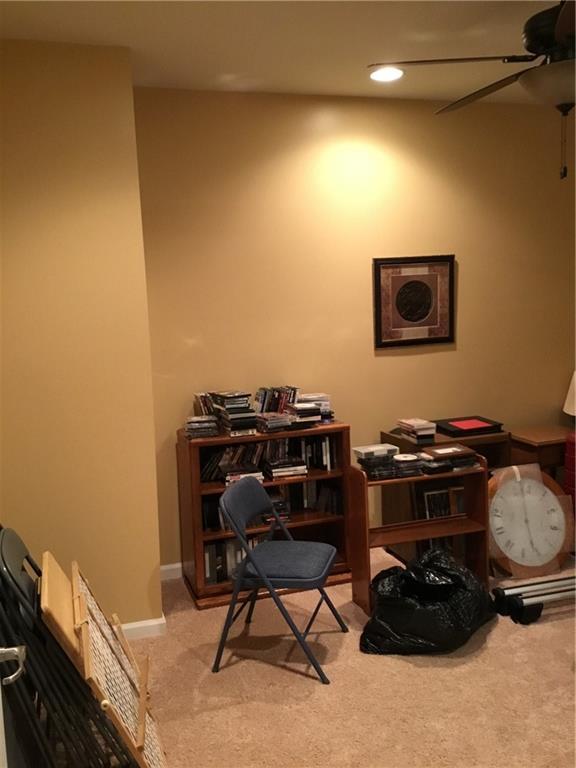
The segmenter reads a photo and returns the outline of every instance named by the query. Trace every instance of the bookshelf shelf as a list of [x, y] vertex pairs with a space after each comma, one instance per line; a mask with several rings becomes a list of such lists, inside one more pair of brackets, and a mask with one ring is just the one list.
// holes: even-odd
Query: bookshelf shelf
[[[342, 471], [330, 471], [310, 470], [306, 476], [288, 476], [284, 478], [275, 480], [266, 480], [262, 483], [264, 487], [277, 487], [287, 485], [298, 484], [326, 479], [338, 478], [342, 478]], [[201, 495], [206, 496], [215, 494], [219, 495], [224, 492], [226, 485], [222, 482], [214, 482], [210, 483], [201, 483], [200, 491]]]
[[[471, 468], [433, 475], [424, 475], [386, 480], [370, 481], [362, 470], [356, 467], [350, 467], [351, 518], [350, 533], [350, 557], [353, 599], [367, 614], [371, 614], [370, 569], [370, 547], [391, 547], [429, 540], [433, 541], [447, 537], [463, 537], [464, 561], [485, 584], [488, 579], [488, 521], [487, 464], [483, 456], [477, 455], [477, 465]], [[450, 490], [458, 492], [461, 506], [436, 517], [423, 517], [418, 509], [418, 488], [433, 494], [437, 492], [450, 494]], [[382, 525], [371, 528], [369, 520], [369, 492], [370, 488], [380, 488], [382, 492]], [[386, 503], [386, 494], [404, 492], [403, 502], [408, 502], [414, 517], [394, 521], [392, 511], [403, 506], [394, 507]]]
[[396, 485], [405, 485], [408, 481], [412, 484], [426, 483], [430, 483], [431, 479], [435, 481], [452, 480], [456, 478], [469, 476], [478, 474], [478, 468], [469, 468], [467, 469], [454, 470], [448, 473], [440, 473], [432, 475], [422, 475], [405, 478], [395, 478], [387, 480], [367, 480], [367, 487], [390, 487]]
[[[311, 511], [292, 514], [290, 521], [285, 523], [286, 527], [290, 529], [305, 527], [312, 524], [319, 525], [331, 525], [343, 523], [344, 519], [343, 515], [337, 515], [333, 514], [329, 515], [320, 512]], [[228, 538], [234, 538], [234, 533], [230, 531], [225, 531], [220, 530], [214, 531], [204, 532], [203, 538], [204, 542], [217, 541]], [[268, 532], [268, 526], [256, 526], [247, 529], [248, 535], [258, 535]]]
[[[271, 492], [280, 493], [291, 502], [292, 511], [287, 526], [296, 538], [329, 542], [336, 547], [338, 554], [327, 584], [341, 583], [350, 580], [349, 552], [350, 500], [349, 484], [350, 446], [349, 426], [337, 421], [304, 429], [235, 437], [223, 435], [209, 438], [188, 439], [183, 429], [177, 432], [178, 490], [182, 563], [184, 580], [198, 608], [206, 608], [229, 603], [232, 585], [227, 572], [233, 567], [232, 558], [238, 554], [230, 550], [236, 545], [234, 533], [218, 527], [219, 523], [217, 508], [220, 495], [226, 490], [225, 482], [217, 480], [203, 481], [203, 470], [215, 454], [233, 446], [286, 441], [292, 454], [303, 446], [323, 446], [329, 456], [325, 468], [309, 467], [307, 476], [291, 476], [264, 481], [263, 486]], [[250, 539], [262, 536], [269, 530], [267, 525], [258, 525], [246, 530]]]

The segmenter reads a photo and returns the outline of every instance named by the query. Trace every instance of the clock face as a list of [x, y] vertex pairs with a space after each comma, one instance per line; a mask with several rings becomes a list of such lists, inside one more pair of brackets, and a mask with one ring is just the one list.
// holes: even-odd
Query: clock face
[[536, 479], [524, 477], [510, 480], [502, 484], [494, 495], [490, 507], [490, 528], [493, 539], [498, 547], [511, 561], [527, 567], [540, 566], [549, 562], [562, 550], [566, 534], [565, 516], [556, 494]]

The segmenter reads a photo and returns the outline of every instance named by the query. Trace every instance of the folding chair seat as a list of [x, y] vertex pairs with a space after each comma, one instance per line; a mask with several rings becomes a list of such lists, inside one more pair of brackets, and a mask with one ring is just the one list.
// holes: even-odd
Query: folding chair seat
[[[259, 589], [263, 588], [268, 591], [322, 682], [327, 684], [329, 681], [306, 641], [313, 622], [323, 602], [328, 606], [343, 632], [347, 632], [348, 628], [325, 591], [324, 586], [336, 554], [336, 549], [330, 544], [319, 542], [296, 541], [277, 514], [266, 491], [256, 479], [248, 477], [236, 482], [225, 491], [220, 500], [220, 510], [241, 544], [245, 556], [233, 574], [233, 591], [212, 671], [218, 672], [223, 651], [230, 627], [248, 604], [246, 623], [250, 623]], [[276, 591], [285, 588], [299, 590], [317, 589], [320, 593], [320, 599], [304, 631], [299, 630]], [[246, 527], [250, 521], [262, 515], [273, 516], [267, 538], [252, 550], [249, 546], [246, 534]], [[239, 593], [248, 589], [250, 593], [235, 612]], [[284, 535], [283, 539], [273, 538], [277, 531]]]

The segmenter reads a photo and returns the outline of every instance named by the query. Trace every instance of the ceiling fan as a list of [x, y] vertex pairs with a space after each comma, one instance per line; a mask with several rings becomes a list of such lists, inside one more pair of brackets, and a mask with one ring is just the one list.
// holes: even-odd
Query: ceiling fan
[[[527, 53], [521, 54], [430, 59], [369, 64], [369, 69], [392, 67], [470, 63], [485, 61], [500, 61], [505, 63], [540, 62], [496, 81], [456, 100], [438, 110], [436, 114], [454, 111], [517, 82], [540, 102], [553, 104], [565, 119], [575, 104], [575, 84], [574, 80], [575, 66], [575, 0], [562, 0], [559, 4], [539, 12], [527, 19], [523, 28], [523, 44]], [[565, 160], [565, 121], [562, 119], [562, 179], [567, 175]]]
[[[519, 54], [430, 59], [377, 63], [369, 65], [369, 69], [391, 66], [395, 67], [446, 64], [471, 63], [485, 61], [499, 61], [506, 63], [536, 62], [537, 58], [542, 60], [539, 63], [494, 82], [459, 99], [438, 110], [437, 114], [455, 110], [519, 81], [530, 93], [541, 92], [541, 98], [570, 110], [574, 105], [575, 8], [575, 0], [563, 0], [558, 5], [535, 14], [525, 22], [523, 30], [523, 43], [527, 53]], [[560, 91], [562, 85], [564, 90]]]

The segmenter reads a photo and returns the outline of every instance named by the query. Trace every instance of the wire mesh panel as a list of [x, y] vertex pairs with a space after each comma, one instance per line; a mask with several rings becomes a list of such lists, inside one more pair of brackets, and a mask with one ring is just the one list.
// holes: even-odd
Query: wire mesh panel
[[[54, 569], [55, 561], [43, 572], [29, 555], [24, 543], [13, 529], [0, 529], [0, 645], [8, 647], [16, 645], [26, 647], [24, 673], [3, 689], [13, 720], [11, 731], [22, 750], [24, 763], [36, 768], [137, 768], [139, 763], [112, 720], [102, 710], [99, 699], [78, 669], [83, 669], [79, 644], [75, 635], [71, 584], [66, 575]], [[48, 608], [44, 615], [42, 605]]]
[[146, 684], [141, 679], [140, 672], [133, 661], [129, 659], [114, 629], [99, 607], [86, 581], [73, 563], [73, 587], [74, 599], [80, 601], [80, 617], [85, 674], [87, 680], [104, 710], [125, 738], [128, 747], [142, 768], [166, 768], [166, 762], [160, 741], [156, 722], [143, 704], [147, 695]]

